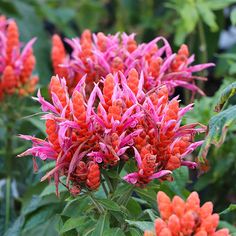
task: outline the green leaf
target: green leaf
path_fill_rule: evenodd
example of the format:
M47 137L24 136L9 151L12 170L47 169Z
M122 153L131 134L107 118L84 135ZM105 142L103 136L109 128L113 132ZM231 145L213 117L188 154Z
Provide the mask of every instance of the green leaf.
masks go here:
M188 193L185 189L185 187L189 179L189 171L187 167L183 166L173 171L174 182L163 182L159 188L165 192L166 192L166 186L170 191L171 189L171 194L172 196L177 195L181 196L183 198L187 197Z
M60 234L64 233L70 230L74 229L78 227L84 223L86 221L87 217L83 216L79 216L81 217L74 218L70 218L65 222L60 231Z
M185 3L179 10L179 12L180 14L184 24L182 26L187 32L188 33L192 32L194 30L199 18L197 10L195 4L193 4Z
M228 208L221 212L220 215L224 214L228 214L229 212L236 211L236 204L230 204Z
M109 229L109 219L107 214L104 214L100 216L97 222L95 229L92 234L92 236L103 236L105 231L105 229L106 231L108 227Z
M104 234L102 235L105 236L125 236L124 232L119 228L110 228L112 229L105 230Z
M134 226L139 229L143 231L148 230L153 230L154 226L154 223L153 222L143 221L136 221L126 220L126 221L129 225Z
M149 209L147 209L143 211L144 214L147 213L152 221L154 222L157 217L158 216L154 214L153 210Z
M131 198L128 203L126 207L129 211L131 216L133 216L136 220L138 216L142 213L142 209L140 205L137 201L132 198Z
M50 162L46 162L38 171L38 173L44 173L50 170L55 167L55 161L48 161Z
M236 74L236 63L229 63L229 74L232 75Z
M16 236L20 236L21 234L21 229L24 223L25 219L25 218L22 214L21 216L16 219L18 220L15 220L14 224L10 227L4 235L5 236L12 236L12 235Z
M119 211L121 210L119 205L115 202L109 199L97 199L97 200L105 209L113 211Z
M135 191L141 198L147 201L147 202L153 204L151 205L156 205L156 193L155 191L150 189L148 187L144 189L138 188L136 188Z
M216 22L216 18L214 14L210 8L209 8L207 3L203 2L198 2L197 5L198 11L201 17L205 24L209 26L213 32L214 32L218 30L218 26Z
M234 3L236 3L236 0L222 0L224 1L220 0L207 0L206 2L212 10L219 10L223 9L228 6Z
M41 197L49 195L54 193L55 195L56 191L56 188L54 183L52 183L47 186L46 187L40 195ZM59 193L66 191L67 191L67 188L61 184L58 186L58 189Z
M204 142L202 146L201 147L198 157L200 164L205 165L206 163L206 156L210 147L211 144L213 144L217 147L219 147L224 141L228 128L228 127L232 125L232 123L236 121L236 105L233 106L225 110L214 116L210 119L209 126L209 130Z
M45 127L45 123L42 119L41 121L38 117L31 117L33 118L28 118L27 121L29 121L34 127L35 125L35 128L39 129L42 133L46 135Z
M77 198L69 201L67 203L61 214L64 216L70 217L74 217L73 218L81 216L81 212L85 212L88 208L88 206L90 199L85 196L78 196Z
M129 232L131 235L132 236L143 236L143 233L139 231L141 230L134 228L129 228Z
M104 10L104 7L100 1L92 1L83 0L79 1L79 14L76 15L77 23L82 30L86 29L87 28L91 29L92 31L96 30L99 24L99 23L106 13Z
M231 13L230 15L230 19L233 26L234 25L235 27L236 23L236 9L234 8Z
M25 234L22 235L26 235L26 232L35 231L43 228L46 230L47 227L49 227L53 229L54 231L54 227L51 226L53 225L48 225L46 226L45 222L52 221L54 221L55 212L56 214L60 209L60 204L52 204L49 206L45 206L38 209L31 214L29 215L27 215L24 226L23 230ZM47 234L43 234L41 235L45 235ZM32 235L34 234L29 234Z
M230 232L232 236L236 234L236 227L225 221L220 221L218 226L221 230L221 228L225 228L229 229Z
M19 11L20 17L16 19L19 26L20 32L20 37L23 42L27 42L33 37L37 37L37 40L33 47L37 60L36 65L36 69L39 75L40 79L40 83L47 84L50 78L51 73L50 64L50 48L49 37L48 33L44 29L44 23L42 19L37 15L33 6L33 5L29 4L25 1L12 1L15 8Z
M233 83L229 85L222 91L220 96L217 102L217 104L215 108L215 111L219 112L220 111L221 111L226 102L233 96L236 94L236 82L234 83Z

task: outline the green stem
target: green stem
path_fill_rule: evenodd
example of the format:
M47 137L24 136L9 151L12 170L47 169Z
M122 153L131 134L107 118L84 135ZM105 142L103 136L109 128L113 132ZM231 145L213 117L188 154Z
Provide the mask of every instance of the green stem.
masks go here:
M108 186L110 194L111 193L115 192L114 191L114 189L109 177L107 176L105 172L102 172L104 178Z
M13 148L13 141L12 143L13 130L11 121L8 118L7 123L6 144L5 162L6 170L6 193L5 197L6 201L5 224L5 230L7 230L9 225L10 220L11 196L11 178L12 160L13 152L12 154Z
M11 176L7 176L6 183L6 205L5 220L5 232L8 228L10 219L10 207L11 191Z
M108 191L105 184L104 183L103 181L102 183L102 187L104 191L104 192L108 198Z
M200 56L201 54L200 59L200 63L206 63L208 60L208 56L206 40L204 29L204 28L203 24L201 20L199 20L198 25L198 30L200 42L200 53L201 51ZM199 81L199 85L200 89L203 89L204 84L203 81ZM205 72L202 72L203 76L205 75Z
M95 206L100 214L104 214L105 210L104 209L94 197L92 193L91 193L87 196L89 196L92 202Z

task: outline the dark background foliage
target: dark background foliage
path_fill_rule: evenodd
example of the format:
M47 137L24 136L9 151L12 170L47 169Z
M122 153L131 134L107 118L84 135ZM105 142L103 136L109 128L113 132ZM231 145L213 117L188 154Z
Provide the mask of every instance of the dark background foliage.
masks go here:
M114 33L118 31L130 33L136 32L139 43L148 41L159 35L166 37L176 52L180 44L185 43L189 46L191 53L195 54L197 63L214 62L217 66L204 74L209 77L208 82L198 84L209 97L197 97L195 109L185 120L199 122L207 125L209 120L214 114L215 101L217 97L216 91L235 80L236 68L236 0L230 0L138 0L23 0L16 0L8 1L0 0L0 13L16 20L19 26L21 41L26 42L33 37L37 37L37 41L34 46L37 62L36 72L40 78L40 86L45 90L52 74L52 67L50 61L51 38L52 34L57 33L64 37L72 38L80 35L83 30L87 28L94 32ZM65 204L64 199L68 197L63 193L61 199L57 199L54 195L52 185L46 188L47 184L38 183L42 172L37 175L32 174L32 165L30 159L14 160L13 172L17 194L11 204L12 208L11 221L13 226L6 235L18 235L19 231L24 235L58 235L51 224L60 225L61 221L65 222L72 213L67 208L61 219L58 215ZM177 194L185 196L189 189L199 191L203 202L211 199L215 204L215 211L221 212L231 204L236 203L236 187L235 183L236 173L236 158L235 154L236 146L235 127L231 126L224 144L218 149L212 147L209 152L208 157L211 167L208 173L198 177L196 172L190 172L191 180L186 181L188 173L177 174L177 181L173 184L162 184L162 188L167 191L170 195ZM38 134L43 136L44 128L38 116L27 119L22 119L17 128L17 133L31 133L36 135L35 131L38 127ZM3 150L5 133L4 128L0 128L0 178L4 180ZM24 116L30 115L39 111L38 105L31 101L27 101L30 107L23 111ZM182 103L189 103L190 94L178 88L176 93L181 93ZM221 216L235 225L236 221L235 211ZM24 144L16 140L14 154L18 153L25 149ZM0 196L1 207L0 212L0 221L4 222L4 196ZM146 197L146 192L140 191L137 196ZM4 185L0 186L0 193L4 193ZM46 171L47 165L43 165L41 172ZM0 223L0 235L3 230L3 223ZM83 211L83 204L79 210ZM63 232L68 230L61 228ZM234 98L229 101L233 103Z

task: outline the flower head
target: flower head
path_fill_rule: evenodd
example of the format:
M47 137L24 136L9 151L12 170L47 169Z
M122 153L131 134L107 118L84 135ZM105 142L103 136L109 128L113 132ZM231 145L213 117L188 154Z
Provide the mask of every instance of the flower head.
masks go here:
M67 179L67 185L73 195L85 189L94 190L100 186L100 169L109 169L117 166L122 161L133 160L134 155L137 168L134 172L126 175L123 180L138 186L145 186L153 179L157 178L165 180L171 175L171 171L178 168L182 165L186 165L192 168L197 165L193 162L186 160L186 156L202 143L193 141L194 135L205 130L201 127L196 129L197 124L181 126L181 119L191 106L180 108L177 98L169 100L167 86L162 86L154 91L145 92L143 85L143 73L140 74L133 68L126 77L121 71L114 75L109 74L93 87L91 94L86 93L87 81L85 76L78 82L71 95L65 79L53 76L49 86L52 99L52 103L45 101L39 90L37 100L41 103L43 111L48 113L42 117L46 122L47 140L42 140L27 136L21 137L32 141L33 147L20 155L30 155L37 156L42 159L52 159L56 162L55 167L43 179L54 177L57 186L61 176L65 175Z
M193 235L198 236L205 236L209 235L216 236L228 236L230 232L226 228L216 231L219 221L219 215L215 213L213 215L213 206L212 202L206 202L204 205L200 206L200 200L197 192L192 192L189 196L185 203L179 196L175 196L171 201L170 199L164 192L160 191L157 195L157 203L160 214L160 218L155 220L155 234L151 231L146 231L143 236L152 236L156 235L161 236L177 236L184 235L189 236Z
M18 94L19 96L23 96L29 94L33 92L37 83L38 79L36 76L32 76L32 73L35 66L35 58L33 53L32 46L36 39L32 39L24 48L21 53L21 44L19 41L19 37L18 26L14 20L7 20L4 16L0 16L0 47L1 45L0 54L0 100L2 100L5 95L10 94Z
M54 73L66 78L69 89L72 90L85 73L87 75L88 91L92 90L94 82L98 82L101 76L105 77L109 73L115 74L120 70L126 77L132 68L135 68L139 73L143 72L144 78L144 90L147 91L159 86L165 84L170 92L173 93L175 87L180 86L195 92L203 93L195 84L195 80L204 80L206 79L192 74L214 65L211 63L192 66L191 64L194 62L194 55L190 56L187 45L182 45L177 53L173 53L171 48L166 39L162 37L158 37L148 43L138 44L135 39L135 34L127 35L126 33L111 35L105 35L102 33L93 34L89 31L85 30L80 38L75 38L71 40L67 39L65 41L72 47L72 54L66 55L64 47L61 40L58 35L54 35L52 40L53 44L51 57L54 69ZM162 43L164 45L159 48L158 44Z

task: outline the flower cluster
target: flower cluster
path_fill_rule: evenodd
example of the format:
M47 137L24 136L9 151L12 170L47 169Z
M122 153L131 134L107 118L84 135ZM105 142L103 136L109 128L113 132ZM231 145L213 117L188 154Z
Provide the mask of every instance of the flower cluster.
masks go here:
M55 76L51 78L50 89L52 103L47 102L41 95L39 90L37 100L41 103L43 111L48 113L42 117L46 120L46 126L47 140L42 140L34 137L23 135L22 138L33 141L33 146L21 155L31 155L39 157L44 160L49 159L55 160L55 168L44 176L43 180L53 177L57 186L60 181L60 176L67 176L66 184L72 194L77 194L83 189L95 190L99 187L101 179L100 170L114 168L123 162L134 159L137 167L133 173L129 173L123 178L128 182L137 186L144 186L153 179L169 179L173 170L183 165L193 168L197 165L193 162L186 160L187 155L202 143L201 141L195 142L193 140L196 133L205 131L204 127L197 128L198 124L190 124L181 126L181 120L185 113L191 109L192 105L181 108L177 97L169 100L167 87L163 85L147 92L144 87L144 73L139 73L134 68L126 75L120 71L114 75L110 74L95 84L90 94L86 92L88 87L86 75L82 77L71 94L65 79Z
M195 80L204 80L206 79L192 74L214 65L212 63L190 66L194 61L194 55L190 56L188 48L185 44L181 46L177 53L173 53L169 44L164 37L158 37L148 43L138 44L135 40L135 34L128 35L124 33L112 35L105 35L101 32L97 34L92 35L89 30L85 30L80 38L75 38L71 40L67 39L65 41L71 46L72 50L71 55L67 55L63 43L58 35L54 35L52 41L53 46L51 55L54 69L54 73L62 77L66 78L69 89L73 92L73 89L84 75L87 74L87 87L90 92L93 87L93 83L98 81L103 77L110 73L114 74L120 70L126 77L131 69L135 68L139 73L143 72L144 79L144 83L143 87L146 92L160 85L165 84L170 92L173 93L175 87L180 86L195 92L203 93L195 84ZM159 48L156 43L163 43Z
M19 34L17 25L14 20L7 20L4 16L0 16L0 100L2 100L5 95L10 94L17 94L21 96L24 96L33 92L37 83L38 79L35 75L32 78L32 74L35 64L35 58L33 54L32 46L36 39L33 39L26 45L22 51L20 51L21 45L19 41Z
M157 202L161 218L156 219L155 224L155 234L151 231L146 231L143 236L179 236L183 235L188 236L194 235L195 236L229 236L229 230L224 228L220 230L216 231L219 221L219 215L215 213L212 214L213 210L213 206L212 202L207 202L200 207L200 201L197 192L192 192L189 196L185 203L179 196L175 196L172 201L170 199L164 192L160 191L157 196Z

